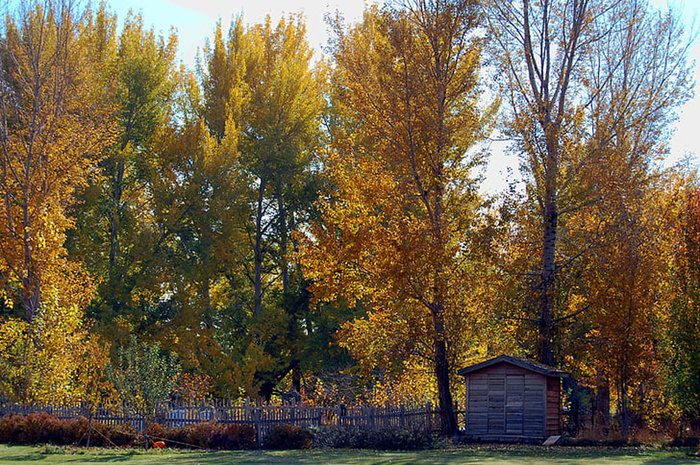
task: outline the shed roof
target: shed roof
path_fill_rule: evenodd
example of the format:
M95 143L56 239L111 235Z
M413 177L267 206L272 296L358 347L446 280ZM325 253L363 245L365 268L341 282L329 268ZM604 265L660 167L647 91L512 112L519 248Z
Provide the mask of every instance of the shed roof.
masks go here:
M524 358L508 355L502 355L491 359L462 369L458 371L459 375L465 376L488 367L501 363L506 363L547 376L556 377L566 377L570 376L569 373L547 365Z

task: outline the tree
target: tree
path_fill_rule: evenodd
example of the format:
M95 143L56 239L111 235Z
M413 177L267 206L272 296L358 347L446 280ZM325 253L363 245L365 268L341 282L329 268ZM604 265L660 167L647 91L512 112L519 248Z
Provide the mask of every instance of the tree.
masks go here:
M237 152L229 152L229 142L238 140L238 133L232 134L221 144L211 135L202 118L164 127L155 137L158 151L143 157L144 172L151 195L149 201L153 214L152 226L159 253L150 264L159 274L141 289L151 295L147 305L142 306L144 325L140 331L149 333L162 342L164 347L178 353L184 369L200 373L221 374L223 360L227 358L222 351L222 343L228 336L219 314L225 313L231 304L223 288L228 287L228 279L233 273L228 264L244 239L240 233L237 221L242 206L240 199L241 190L236 181Z
M95 336L89 334L89 326L82 316L90 294L83 288L94 289L88 279L73 281L64 281L43 287L44 294L41 305L31 322L16 318L8 318L0 324L0 385L3 395L13 402L42 404L55 403L75 403L94 400L101 390L109 390L99 375L105 367L104 344ZM75 299L69 303L59 300L59 292L72 292Z
M269 16L264 24L249 29L250 52L247 56L245 80L250 91L248 104L244 108L241 147L241 162L249 179L251 191L252 217L245 220L246 231L250 239L252 269L245 271L253 287L252 313L255 317L261 312L264 291L275 281L262 277L266 266L274 267L267 273L279 274L283 292L290 291L288 252L291 232L296 228L300 208L308 208L313 198L302 200L308 184L312 182L310 173L313 150L318 143L320 118L324 106L320 85L311 67L311 51L306 40L306 29L300 16L282 20L274 29ZM299 205L299 201L306 202L305 206Z
M700 312L698 312L698 299L700 295L700 195L696 180L692 179L685 182L685 191L681 201L682 206L679 215L679 242L675 248L673 282L675 297L670 303L669 314L669 330L667 346L667 360L669 379L667 388L670 397L679 408L682 419L696 426L700 420L698 413L700 409Z
M70 0L36 2L25 5L17 16L7 15L0 50L0 80L2 84L0 94L0 155L0 195L2 202L0 225L0 269L6 297L19 302L26 320L30 322L36 317L42 304L42 289L59 273L72 268L66 264L64 244L66 231L73 224L66 210L75 200L76 189L84 186L104 147L112 141L109 105L103 103L109 90L99 86L89 65L88 33L84 31L88 14L81 14ZM14 288L19 296L6 294Z
M159 343L152 344L140 341L133 334L129 339L129 344L118 348L116 360L107 367L107 374L125 404L143 414L151 421L155 418L156 409L159 403L167 400L176 383L180 368L177 362L177 357L167 352L162 350Z
M581 281L588 292L586 298L589 308L583 318L591 329L583 339L588 346L581 351L581 361L586 360L595 374L598 387L597 417L604 425L610 413L610 399L605 397L612 391L617 401L616 409L623 438L629 438L633 418L647 419L653 395L660 396L663 372L661 345L667 326L668 279L670 274L672 218L668 213L674 210L673 189L658 176L656 181L647 180L633 188L620 177L614 189L605 189L605 200L598 202L592 213L573 224L578 227L597 230L598 236L595 247L590 251L588 266Z
M428 361L436 384L444 434L449 435L457 431L449 379L455 368L456 345L468 323L469 298L467 288L471 237L478 200L470 170L478 161L466 152L479 137L483 124L476 106L481 45L475 30L480 22L475 1L412 1L405 7L368 8L361 23L347 31L336 23L333 111L339 127L330 131L333 143L322 163L334 191L320 202L321 220L311 227L301 256L306 275L313 281L312 290L319 301L347 299L351 307L360 301L371 307L368 316L349 323L340 337L356 356L375 367L399 364L411 356Z
M200 71L204 91L203 116L211 133L220 144L220 149L235 163L233 181L236 187L238 207L230 211L239 231L222 264L229 290L234 297L229 306L229 314L222 317L235 325L229 340L238 353L237 359L258 360L261 366L253 370L255 381L248 380L251 367L234 366L237 379L246 379L245 386L258 386L267 398L279 380L299 364L295 339L301 339L299 307L304 307L305 282L291 260L292 232L303 226L316 195L315 173L313 167L313 151L319 143L320 116L324 108L321 81L312 67L304 23L300 16L289 16L274 26L269 18L262 24L244 28L239 17L230 25L227 41L223 37L220 23L216 29L212 48L206 48Z
M174 33L165 38L146 28L142 17L131 13L126 18L119 37L116 36L116 18L102 6L97 13L96 26L110 31L101 46L105 59L103 77L114 90L109 99L116 112L112 120L115 138L103 151L104 156L99 165L99 173L81 194L82 203L73 210L79 228L70 236L69 245L72 255L84 261L91 272L103 279L89 313L108 329L115 318L138 314L141 306L136 295L152 281L143 276L160 259L158 242L163 240L161 231L154 231L153 219L148 213L151 209L147 163L148 155L159 150L156 137L172 119L176 77L175 62L177 38Z
M576 231L567 226L568 218L599 200L599 176L622 160L628 160L623 166L633 170L645 170L651 157L662 152L666 129L673 118L675 108L688 98L687 48L677 19L671 15L654 15L645 1L550 0L539 2L524 0L517 2L489 2L487 16L509 110L503 130L517 140L515 150L521 155L527 184L527 196L539 231L529 254L536 254L538 262L531 270L518 270L533 277L531 289L537 295L536 306L529 306L527 318L537 326L539 360L550 365L560 362L555 351L557 326L568 323L588 307L574 305L573 287L563 285L563 276L581 263L592 244L568 234Z

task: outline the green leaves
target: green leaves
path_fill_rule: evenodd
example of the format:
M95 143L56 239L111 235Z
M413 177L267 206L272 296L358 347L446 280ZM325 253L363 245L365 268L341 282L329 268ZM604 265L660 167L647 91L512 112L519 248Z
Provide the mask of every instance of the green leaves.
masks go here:
M129 339L128 345L117 348L116 359L107 368L107 375L124 403L147 415L154 415L157 404L167 400L176 383L180 368L176 356L164 351L157 342L152 344L138 340L133 334Z

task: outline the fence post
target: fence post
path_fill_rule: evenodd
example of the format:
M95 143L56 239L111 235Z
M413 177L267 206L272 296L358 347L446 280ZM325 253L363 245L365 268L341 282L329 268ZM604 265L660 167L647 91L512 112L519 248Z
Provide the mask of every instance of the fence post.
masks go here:
M262 449L262 427L261 414L260 407L253 407L253 414L257 435L258 449Z
M428 422L427 423L428 431L432 433L433 429L432 424L432 419L433 415L432 404L431 402L427 402L426 406L426 410L427 418Z

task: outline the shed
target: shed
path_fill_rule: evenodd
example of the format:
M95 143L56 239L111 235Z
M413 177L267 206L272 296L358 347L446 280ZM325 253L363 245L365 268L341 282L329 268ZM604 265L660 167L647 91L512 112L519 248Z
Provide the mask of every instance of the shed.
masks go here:
M504 441L541 440L550 436L561 434L561 379L570 375L556 368L525 359L507 355L502 355L481 363L461 369L458 373L465 377L466 389L466 433L471 439L489 441Z

